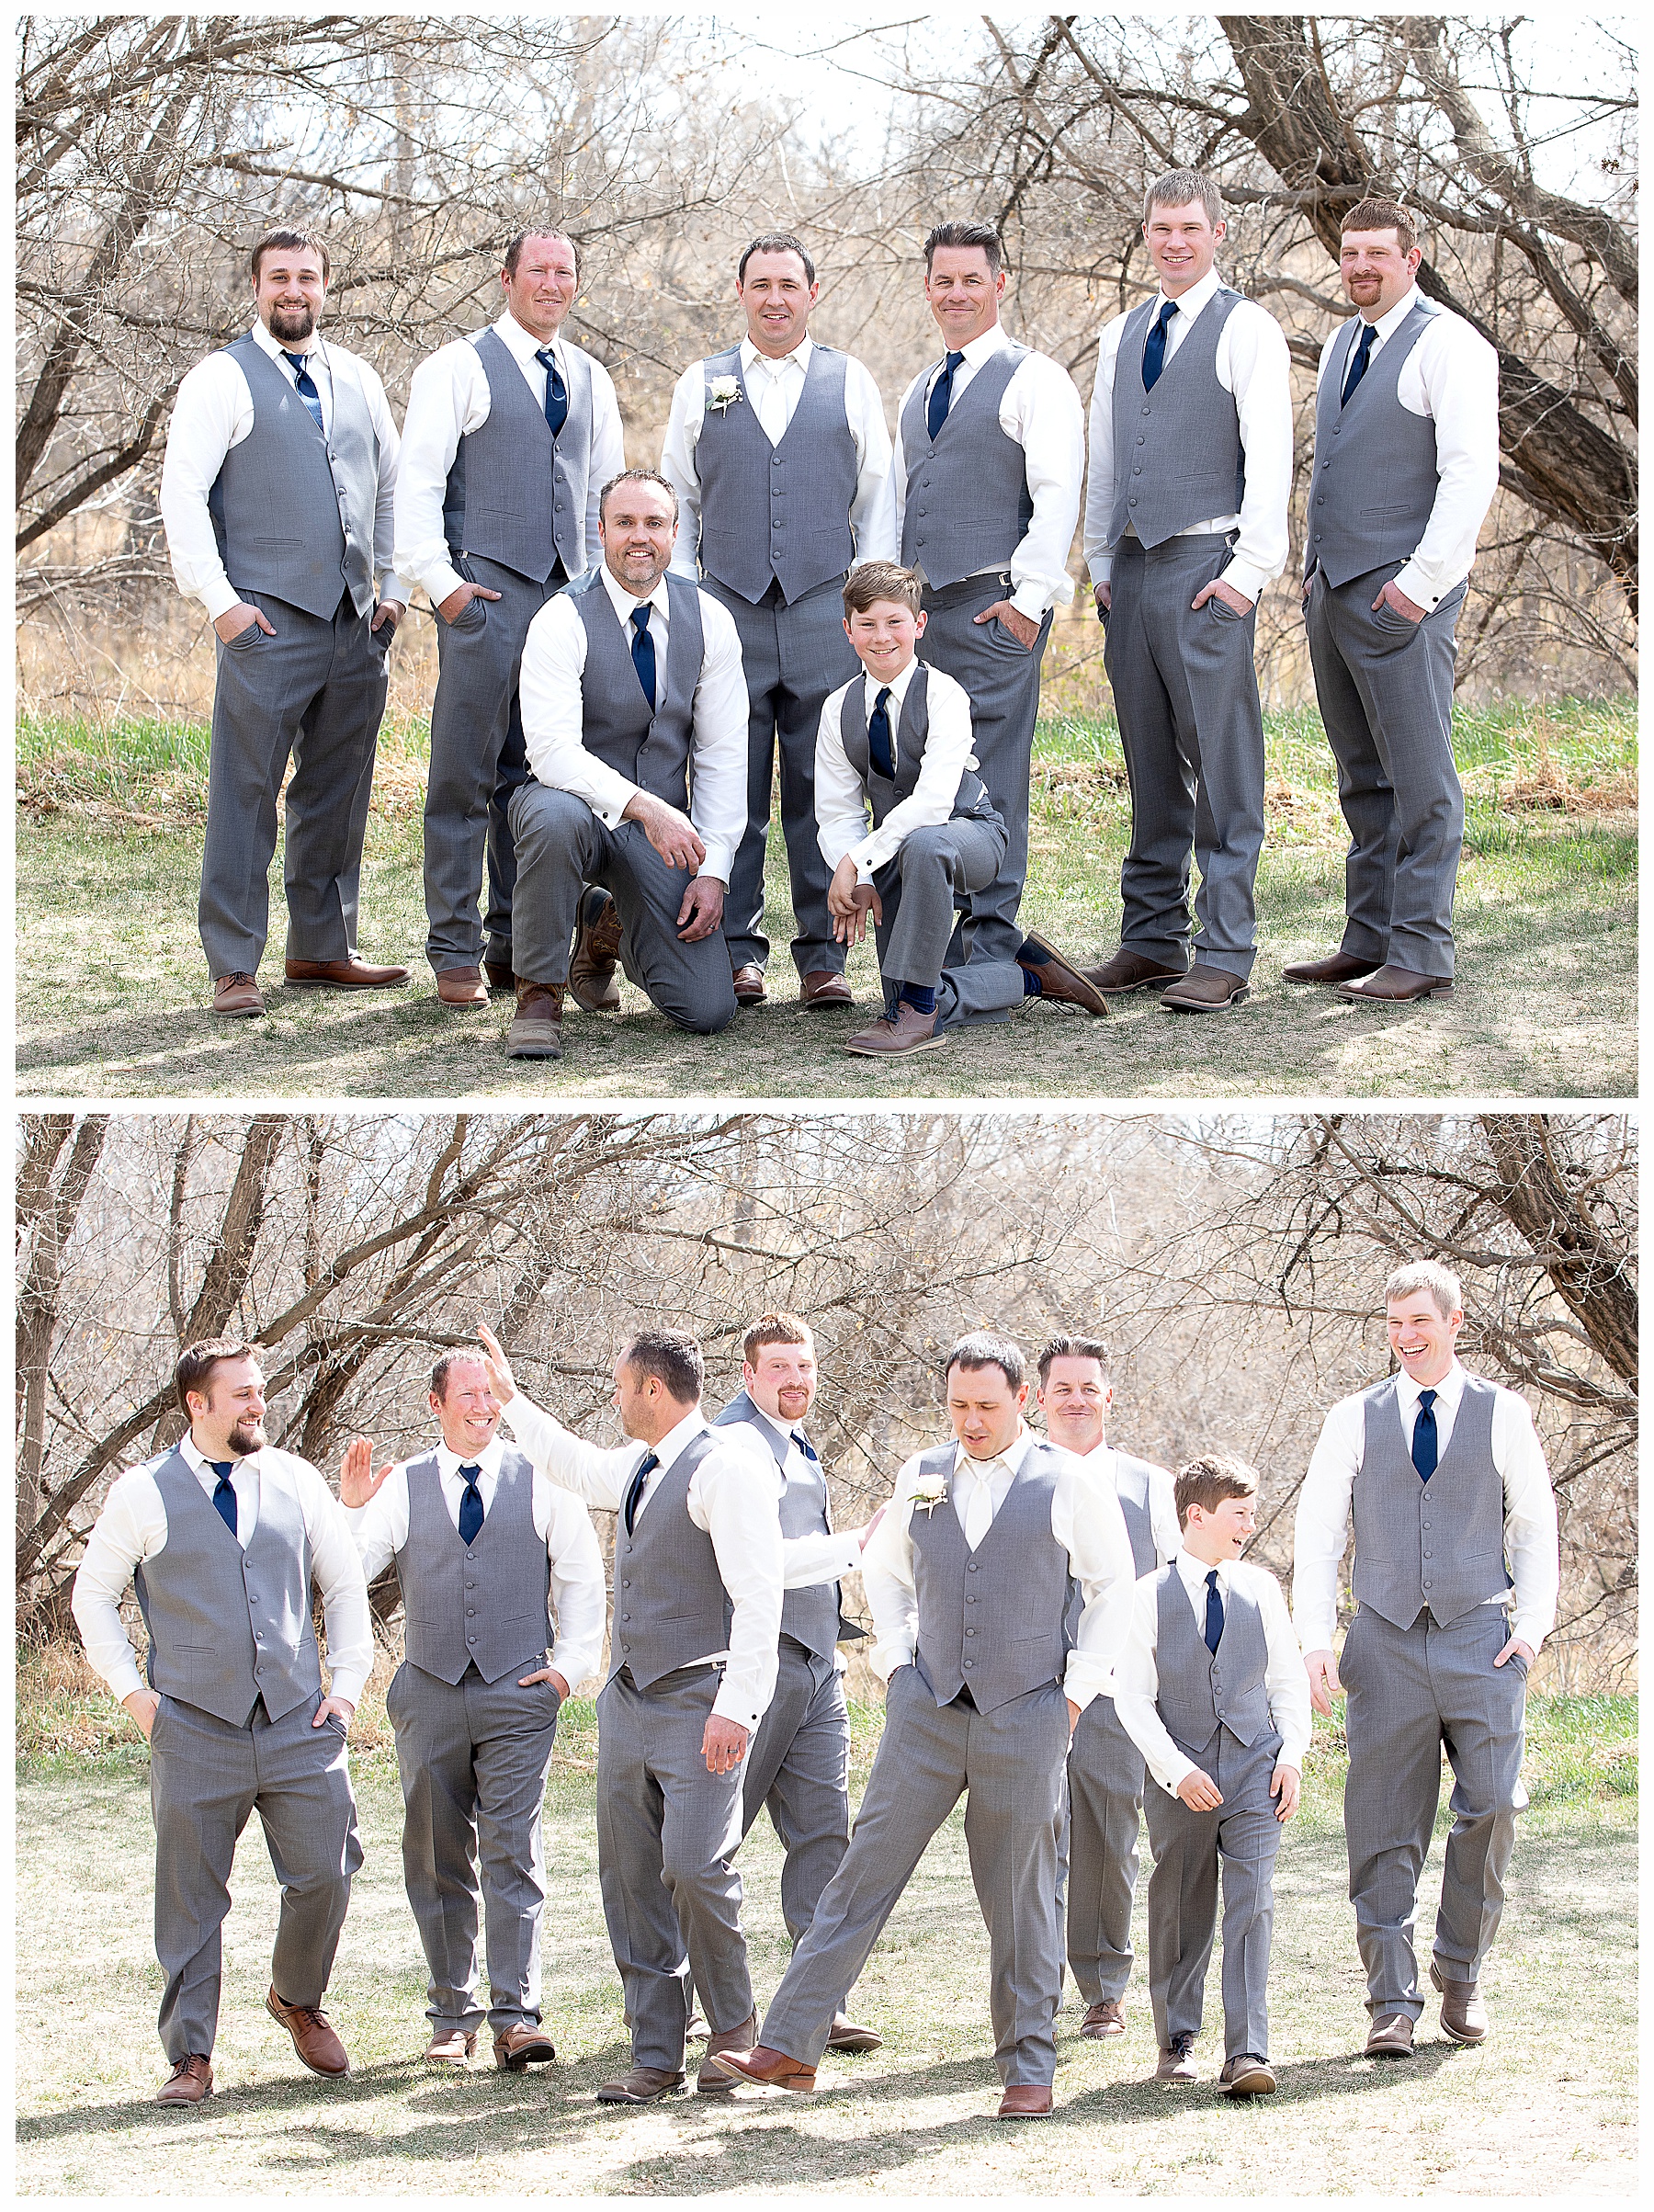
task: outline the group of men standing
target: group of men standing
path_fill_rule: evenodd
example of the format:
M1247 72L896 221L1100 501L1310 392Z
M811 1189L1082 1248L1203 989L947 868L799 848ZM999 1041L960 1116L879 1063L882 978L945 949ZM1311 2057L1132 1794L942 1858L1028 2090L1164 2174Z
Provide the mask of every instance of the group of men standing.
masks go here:
M969 698L976 767L1007 840L993 882L961 891L950 972L1020 961L1034 989L1103 1014L1109 994L1155 986L1172 1010L1216 1012L1245 998L1255 951L1255 874L1264 829L1263 731L1253 653L1258 595L1286 563L1293 437L1286 340L1272 315L1223 283L1214 261L1226 232L1216 183L1185 169L1150 187L1143 228L1158 289L1103 330L1093 386L1084 537L1133 799L1118 950L1082 970L1019 927L1041 659L1067 574L1087 466L1082 401L1064 368L1006 335L1003 246L991 225L943 222L925 240L924 295L946 348L900 396L893 441L869 371L808 335L819 284L804 243L779 231L753 239L736 273L747 335L685 372L674 392L659 471L628 469L614 385L602 365L562 334L580 285L577 244L558 230L522 233L504 253L500 318L414 369L401 440L373 369L319 335L329 269L325 244L300 229L269 232L252 255L255 325L183 380L170 431L161 498L178 584L214 620L219 664L200 923L219 1013L256 1015L278 794L287 764L288 980L354 989L405 980L357 950L359 867L389 644L413 584L436 609L439 655L424 829L427 953L443 1005L464 1010L512 991L522 1018L554 1030L567 993L589 1010L617 1008L617 963L679 1025L709 1033L767 995L763 868L776 761L795 921L791 951L805 1007L849 1004L816 817L813 767L822 702L856 673L840 593L858 562L899 561L923 582L922 655ZM1449 988L1462 809L1449 731L1455 618L1498 471L1496 357L1469 326L1421 294L1415 220L1397 202L1367 199L1344 216L1342 276L1355 313L1322 349L1305 550L1305 601L1317 686L1351 833L1343 944L1286 974L1365 998L1409 1001ZM962 985L960 1020L1004 1020L1003 996L976 1009Z
M621 1345L613 1375L625 1446L593 1446L522 1395L496 1340L443 1355L431 1378L432 1446L376 1473L367 1438L346 1449L338 1488L265 1439L263 1375L250 1345L214 1339L179 1359L180 1443L117 1481L86 1548L73 1605L90 1657L150 1740L166 2104L210 2095L230 1866L239 1832L258 1809L283 1895L268 2004L313 2072L348 2070L322 2003L360 1855L344 1737L373 1659L367 1580L396 1564L405 1653L388 1695L404 1797L403 1873L429 1971L427 2061L465 2065L487 2023L496 2065L515 2070L556 2056L541 2007L542 1799L561 1703L599 1663L606 1593L589 1508L617 1515L596 1779L600 1889L631 2035L631 2064L596 2092L604 2104L649 2104L681 2089L697 1997L708 2035L696 2088L720 2096L742 2081L808 2092L823 2051L877 2048L879 2032L847 2016L847 1999L927 1844L963 1795L971 1872L990 1935L990 2000L1004 2119L1049 2114L1064 1947L1086 2003L1083 2035L1123 2034L1139 1816L1150 1771L1150 1988L1161 2080L1188 2082L1223 1864L1227 2094L1271 2090L1265 2002L1274 1851L1297 1799L1310 1702L1331 1710L1338 1564L1354 1514L1357 1618L1342 1651L1352 1768L1344 1814L1375 2056L1405 2057L1422 2005L1411 1934L1445 1746L1456 1780L1432 1967L1448 2036L1471 2043L1488 2033L1478 1976L1497 1928L1514 1827L1526 1673L1555 1615L1555 1502L1524 1402L1457 1366L1458 1284L1427 1262L1386 1285L1395 1375L1331 1412L1298 1506L1296 1637L1272 1577L1237 1563L1252 1529L1257 1477L1215 1455L1170 1476L1107 1444L1107 1356L1094 1340L1056 1338L1037 1363L1043 1438L1025 1424L1031 1378L1014 1343L980 1333L953 1345L944 1373L950 1439L912 1457L866 1527L836 1532L807 1417L817 1388L812 1333L795 1315L766 1314L746 1333L741 1392L709 1423L699 1346L682 1331L642 1329ZM794 1955L760 2028L741 1919L740 1842L766 1808L785 1847L781 1900ZM888 1702L879 1752L852 1826L840 1579L862 1571ZM145 1682L118 1609L134 1577L149 1638ZM331 1688L323 1688L312 1584L324 1607Z

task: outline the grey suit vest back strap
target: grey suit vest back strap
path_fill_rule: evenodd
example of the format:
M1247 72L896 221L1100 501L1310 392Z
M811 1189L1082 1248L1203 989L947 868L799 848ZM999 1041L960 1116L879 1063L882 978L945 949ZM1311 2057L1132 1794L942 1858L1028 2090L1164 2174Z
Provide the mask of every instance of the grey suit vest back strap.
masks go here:
M638 1687L644 1690L666 1674L728 1647L732 1605L721 1579L711 1537L694 1524L687 1512L687 1491L693 1471L715 1445L709 1431L696 1437L660 1479L629 1537L620 1517L616 1533L614 1607L611 1627L611 1675L626 1665Z
M968 1551L953 1497L955 1447L949 1445L922 1458L923 1469L949 1477L949 1496L933 1509L913 1508L911 1531L919 1612L916 1664L939 1706L949 1703L968 1685L978 1709L987 1713L1028 1692L1062 1680L1068 1646L1063 1626L1070 1579L1068 1555L1051 1533L1052 1497L1063 1458L1048 1445L1031 1446L991 1526L975 1552Z
M455 1685L471 1664L488 1684L542 1662L553 1634L549 1616L549 1563L545 1543L535 1530L532 1509L533 1463L519 1449L504 1446L492 1502L474 1543L466 1547L443 1497L438 1458L434 1450L408 1463L409 1523L406 1540L395 1558L404 1605L406 1657L413 1665Z
M166 1545L136 1570L135 1585L149 1637L148 1677L151 1687L234 1726L246 1725L261 1697L270 1721L278 1720L321 1689L320 1659L311 1612L312 1556L299 1498L275 1466L260 1461L258 1517L245 1549L230 1531L181 1452L175 1449L151 1469L166 1514Z
M784 437L773 448L751 401L738 346L704 362L708 401L695 456L701 497L699 558L703 572L753 605L761 601L776 580L787 603L848 571L855 549L849 517L860 471L845 413L845 355L813 344L803 387ZM733 375L741 389L741 400L722 409L712 404L709 390L715 378Z
M1365 1394L1363 1458L1352 1490L1354 1543L1353 1587L1357 1601L1405 1630L1427 1606L1437 1625L1446 1625L1512 1586L1504 1554L1504 1483L1492 1457L1491 1434L1496 1386L1468 1374L1449 1442L1429 1483L1422 1481L1410 1457L1393 1378Z
M565 346L567 417L556 439L512 353L492 326L472 341L491 392L489 415L478 429L461 436L444 494L444 529L449 547L462 554L477 553L543 585L560 560L568 576L579 576L585 567L585 535L594 414L591 361L579 348Z
M993 565L1007 565L1034 513L1023 447L1004 433L998 420L999 401L1029 349L1009 343L980 369L953 404L935 441L929 437L926 391L931 376L921 379L901 414L901 430L907 477L901 547L902 564L921 567L929 584L938 590Z
M249 436L228 450L209 495L209 510L228 578L238 591L266 593L324 619L332 618L346 591L358 616L373 605L373 548L380 466L379 445L365 397L347 364L330 365L332 391L330 427L325 436L280 369L248 333L224 349L243 370L255 407Z
M1354 318L1337 343L1318 391L1314 463L1308 509L1306 574L1319 563L1329 583L1336 586L1388 563L1404 562L1415 552L1433 508L1440 482L1434 422L1402 406L1397 392L1401 368L1437 311L1421 300L1373 357L1347 405L1342 403L1342 384L1360 334L1362 318Z
M787 1452L744 1390L714 1419L713 1427L748 1424L771 1453L786 1481L779 1505L780 1526L784 1539L832 1531L828 1485L819 1461L807 1462L804 1470L787 1476ZM834 1581L784 1592L779 1631L821 1660L831 1661L839 1637L842 1618L840 1584Z
M840 736L849 764L861 779L868 800L875 829L881 824L892 808L913 794L922 769L928 733L928 668L919 662L911 679L893 730L895 778L887 778L871 764L864 681L858 675L845 690L840 711ZM996 822L1002 822L978 774L963 767L950 818Z
M1250 1746L1272 1728L1266 1682L1268 1651L1261 1608L1254 1595L1232 1582L1225 1600L1224 1626L1216 1655L1209 1651L1175 1562L1161 1569L1157 1578L1157 1708L1170 1734L1188 1757L1198 1757L1222 1725L1241 1745Z
M1222 286L1198 313L1150 391L1143 382L1143 346L1161 302L1152 298L1128 314L1116 355L1113 395L1115 493L1109 524L1109 542L1117 543L1129 527L1147 550L1160 545L1199 521L1239 512L1244 494L1244 457L1236 401L1216 376L1216 357L1221 333L1242 296Z
M631 625L619 622L597 567L568 589L588 637L582 683L583 742L585 749L647 791L686 812L689 809L694 699L704 659L704 638L698 588L685 579L668 574L669 631L663 666L657 648L657 704L651 714L631 655Z

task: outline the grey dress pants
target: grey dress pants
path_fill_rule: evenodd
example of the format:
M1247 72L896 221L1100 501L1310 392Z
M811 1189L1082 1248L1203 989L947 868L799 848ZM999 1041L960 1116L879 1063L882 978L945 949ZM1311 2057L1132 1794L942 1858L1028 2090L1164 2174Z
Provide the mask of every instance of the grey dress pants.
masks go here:
M1124 1999L1133 1967L1131 1923L1139 1866L1139 1824L1145 1792L1145 1760L1117 1719L1113 1696L1101 1694L1085 1707L1075 1729L1068 1764L1070 1806L1067 1913L1067 1957L1086 2005Z

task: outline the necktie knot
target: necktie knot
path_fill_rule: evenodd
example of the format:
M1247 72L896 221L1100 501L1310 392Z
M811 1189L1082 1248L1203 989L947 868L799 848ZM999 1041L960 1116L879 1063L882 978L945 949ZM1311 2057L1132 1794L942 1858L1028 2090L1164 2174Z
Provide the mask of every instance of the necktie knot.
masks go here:
M294 371L295 388L319 429L324 430L318 390L310 374L306 357L282 349L282 357Z
M791 1430L791 1440L808 1460L816 1461L819 1457L801 1428Z
M963 351L949 351L946 354L944 367L932 390L927 409L926 420L929 436L935 441L948 414L954 376L965 358Z

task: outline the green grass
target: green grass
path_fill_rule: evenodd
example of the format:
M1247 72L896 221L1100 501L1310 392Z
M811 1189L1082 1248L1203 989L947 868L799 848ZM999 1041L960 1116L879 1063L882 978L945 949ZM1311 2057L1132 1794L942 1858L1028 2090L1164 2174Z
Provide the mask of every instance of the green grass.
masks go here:
M266 1020L228 1025L211 1017L194 922L207 741L200 726L113 720L104 726L27 717L18 728L17 1064L27 1095L451 1096L1035 1096L1482 1095L1630 1096L1636 1093L1636 706L1630 702L1505 703L1455 723L1467 794L1467 852L1458 889L1459 983L1452 996L1396 1014L1283 983L1280 966L1334 946L1341 929L1343 834L1332 762L1312 711L1267 718L1269 827L1259 879L1260 951L1251 1002L1219 1017L1174 1018L1143 993L1117 1001L1108 1021L1032 1001L1008 1022L953 1037L946 1049L890 1067L846 1059L837 1049L878 993L870 946L851 959L859 1012L802 1013L791 982L785 857L772 833L767 915L776 996L717 1039L684 1037L627 984L621 1018L569 1013L561 1063L510 1063L500 1051L507 1008L459 1016L436 1006L424 959L420 818L426 732L412 721L386 732L364 867L362 949L412 968L410 987L360 997L283 986L278 856ZM1117 732L1108 720L1063 717L1040 726L1025 920L1086 963L1118 941L1118 872L1130 819Z

